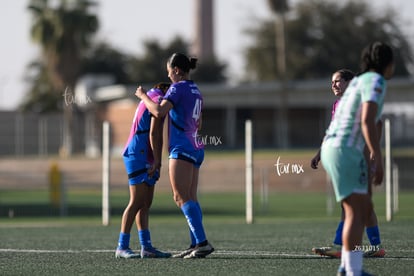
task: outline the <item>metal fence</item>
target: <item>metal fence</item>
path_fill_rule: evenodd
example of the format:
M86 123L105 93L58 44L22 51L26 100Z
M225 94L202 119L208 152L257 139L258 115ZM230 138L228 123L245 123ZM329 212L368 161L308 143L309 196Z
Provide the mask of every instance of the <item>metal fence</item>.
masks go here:
M5 112L0 112L0 128L1 132L0 139L0 156L14 156L37 155L45 156L58 154L63 142L63 114L50 114L44 115L33 113ZM81 113L74 116L73 129L73 152L84 152L85 146L85 115Z
M11 112L0 112L0 156L15 156L19 157L36 155L45 156L58 154L63 144L63 113L46 114ZM73 117L73 153L84 154L90 157L95 157L100 155L101 142L102 122L97 119L95 112L76 112ZM243 115L234 121L234 133L227 131L228 123L221 119L206 113L203 122L203 130L200 137L206 144L206 149L239 149L243 147ZM321 118L316 118L309 113L302 116L290 116L291 127L289 133L289 139L293 148L319 148L323 133ZM385 114L384 118L389 118L391 122L391 142L394 147L414 147L414 118L406 115L393 113ZM259 116L252 119L255 132L254 142L255 148L276 148L274 128L274 121ZM123 121L128 124L122 132L113 134L121 140L111 145L112 150L123 147L125 138L128 131L130 122L129 118ZM115 122L119 127L121 122Z

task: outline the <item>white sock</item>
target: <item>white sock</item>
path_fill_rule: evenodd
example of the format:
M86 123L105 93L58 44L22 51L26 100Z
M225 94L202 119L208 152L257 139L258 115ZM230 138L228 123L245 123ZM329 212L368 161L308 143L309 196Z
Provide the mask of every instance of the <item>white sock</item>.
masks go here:
M343 252L345 256L345 264L346 274L352 276L360 275L362 271L363 252L361 251L347 251Z
M341 259L340 268L345 268L345 256L346 258L345 250L344 246L342 246L341 251Z

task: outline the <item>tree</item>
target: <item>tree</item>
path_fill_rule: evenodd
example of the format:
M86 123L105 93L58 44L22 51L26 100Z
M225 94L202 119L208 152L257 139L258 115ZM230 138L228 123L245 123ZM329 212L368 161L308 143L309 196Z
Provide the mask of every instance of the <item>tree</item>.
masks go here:
M20 105L19 108L22 111L29 111L41 114L62 110L61 102L62 96L57 93L55 93L45 67L41 61L35 61L30 63L28 67L26 79L31 85L29 92Z
M396 60L396 74L401 76L408 75L408 68L413 62L412 48L396 22L395 12L391 11L381 14L372 14L372 9L367 3L354 1L338 2L323 0L308 0L297 3L285 23L287 47L286 56L286 75L288 79L306 79L326 77L339 68L347 67L355 71L359 70L360 51L369 43L375 40L381 40L393 46L395 50ZM251 81L261 81L280 80L280 73L274 61L278 58L276 54L274 22L266 19L256 27L246 31L254 38L255 44L247 48L246 55L247 72Z
M154 83L162 81L169 81L166 70L166 63L168 59L173 53L178 52L189 55L189 45L181 37L177 36L164 47L157 40L149 40L144 42L144 54L140 57L132 59L129 67L132 68L131 73L131 79L136 83ZM195 81L202 82L215 82L224 81L226 78L224 72L226 65L214 59L207 62L200 62L197 66L197 68L192 75L192 77Z
M176 36L169 44L164 47L156 40L150 40L144 41L144 53L141 57L137 57L131 60L131 77L134 83L139 83L152 83L151 84L159 82L169 81L166 70L166 63L168 59L173 52L179 52L186 53L188 47L182 38Z
M31 29L31 36L35 43L39 44L42 50L42 55L47 74L56 93L62 94L73 93L80 72L83 52L89 46L91 35L97 31L98 27L98 18L89 12L90 8L96 5L94 2L86 0L60 0L56 8L47 0L31 0L28 8L33 16L33 21ZM72 152L72 120L73 122L72 106L64 105L64 131L63 152L69 156Z
M131 69L130 62L133 57L124 53L113 48L109 45L103 42L100 42L90 48L87 52L82 62L81 75L92 73L93 74L109 74L113 76L116 83L131 83Z
M219 61L215 58L210 59L198 62L197 67L194 72L194 73L191 74L192 79L198 82L203 83L215 83L224 82L226 79L224 72L227 67L228 66L224 63Z

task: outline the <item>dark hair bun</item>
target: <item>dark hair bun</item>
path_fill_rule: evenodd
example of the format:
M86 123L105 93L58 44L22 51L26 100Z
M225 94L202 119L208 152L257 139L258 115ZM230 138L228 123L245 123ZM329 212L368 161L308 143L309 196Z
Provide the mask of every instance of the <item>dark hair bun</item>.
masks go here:
M190 58L190 69L195 69L197 64L197 60L198 62L197 58Z
M174 53L170 58L168 62L168 64L172 67L177 67L183 71L187 73L191 70L189 69L195 69L197 64L197 59L195 58L189 58L185 55L181 53Z

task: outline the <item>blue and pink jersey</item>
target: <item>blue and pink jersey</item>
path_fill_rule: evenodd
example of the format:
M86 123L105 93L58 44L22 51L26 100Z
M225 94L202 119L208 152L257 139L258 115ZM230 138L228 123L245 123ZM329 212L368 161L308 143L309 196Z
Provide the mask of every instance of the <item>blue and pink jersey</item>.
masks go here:
M134 116L133 121L128 139L123 153L124 157L133 155L137 159L145 160L150 163L154 162L153 161L153 155L149 139L149 134L151 122L151 115L145 105L142 100L138 105ZM160 103L164 96L161 90L153 88L146 93L155 103Z
M198 130L200 125L201 115L203 104L203 98L196 84L190 80L185 80L171 85L164 98L165 99L172 103L173 107L169 113L170 126L169 131L169 150L175 149L184 152L191 152L204 149L204 145L198 141Z
M335 101L332 106L331 118L331 122L334 118L335 112L339 104L340 99L339 99L335 100Z

